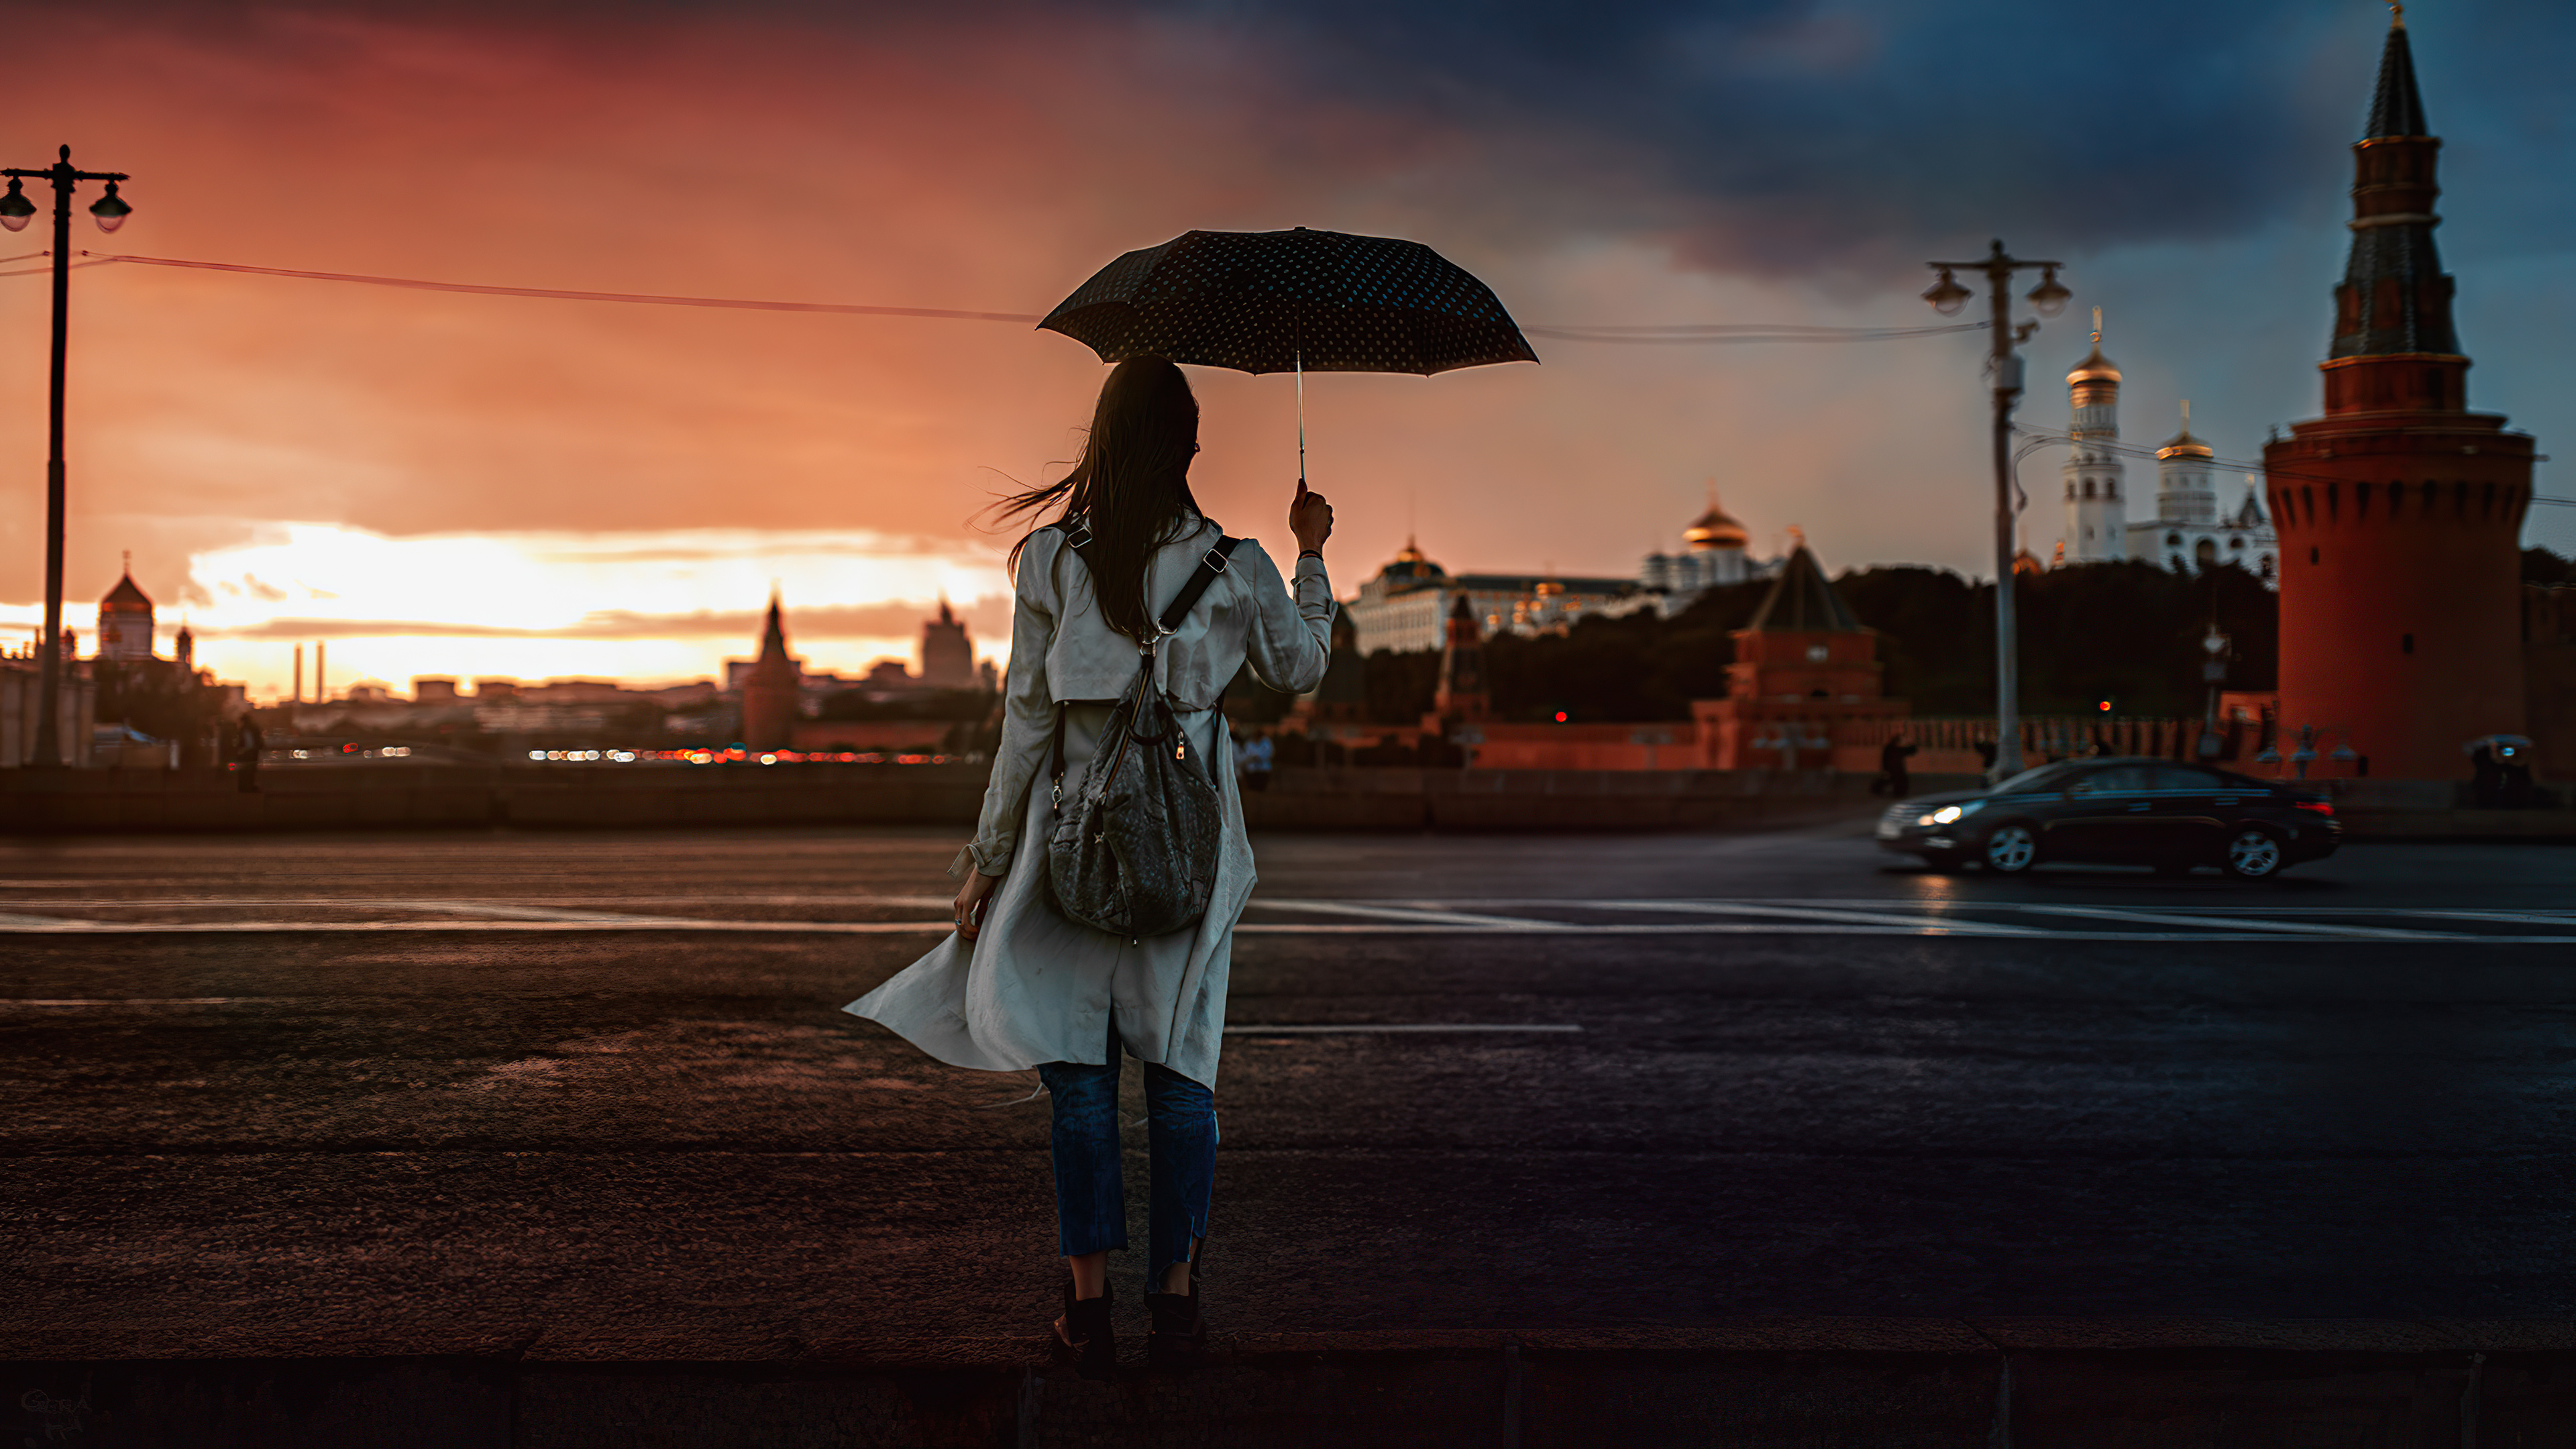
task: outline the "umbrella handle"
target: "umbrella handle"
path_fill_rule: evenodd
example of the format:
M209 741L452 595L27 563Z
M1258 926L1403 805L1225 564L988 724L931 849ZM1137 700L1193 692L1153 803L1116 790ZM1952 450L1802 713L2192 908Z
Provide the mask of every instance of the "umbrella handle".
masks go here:
M1299 471L1299 482L1302 488L1306 481L1306 451L1304 425L1304 403L1302 357L1302 349L1293 354L1295 361L1297 401L1297 428Z

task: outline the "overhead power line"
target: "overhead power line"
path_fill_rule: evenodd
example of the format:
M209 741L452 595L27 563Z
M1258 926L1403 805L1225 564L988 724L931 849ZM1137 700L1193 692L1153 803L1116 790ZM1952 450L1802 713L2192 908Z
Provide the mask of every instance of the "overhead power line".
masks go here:
M2341 483L2355 481L2343 476L2269 468L2264 463L2213 457L2208 462L2215 469L2261 475L2272 481ZM2088 438L2080 441L2096 450L2130 458L2155 459L2160 456L2158 449ZM2051 430L2016 427L2014 432L2038 441L2070 444L2079 441L2066 433ZM2576 499L2550 497L2534 494L2529 501L2540 504L2576 506Z
M1030 323L1040 320L1039 314L1009 313L831 303L719 298L489 285L394 277L83 251L80 255L105 263L118 263L359 284L413 290L541 299L746 310L915 317L932 319Z
M649 305L1036 324L1043 314L520 287L82 251L75 268L128 264L475 295ZM1804 324L1570 324L1525 326L1524 333L1558 340L1652 345L1886 341L1976 331L1993 325L1982 322L1903 328L1836 327ZM2213 466L2292 480L2312 476L2266 469L2263 464L2212 458ZM2095 442L2096 447L2129 457L2154 458L2153 449ZM2017 428L2025 436L2072 443L2067 434ZM2532 495L2532 503L2576 507L2576 500ZM0 259L0 264L52 256L49 249ZM0 272L1 277L45 274L51 267ZM2343 481L2316 475L2314 481Z
M127 264L474 295L648 305L1035 324L1043 314L776 300L727 298L509 286L83 251L78 266ZM1586 324L1534 325L1523 328L1528 335L1578 342L1661 345L1887 341L1980 330L1992 326L1988 321L1923 327L1839 327L1799 324L1669 324L1647 325ZM0 263L49 256L51 252L0 259ZM50 268L32 268L0 276L41 274Z
M1991 322L1980 322L1905 328L1835 327L1775 324L1720 324L1655 326L1527 325L1522 330L1529 336L1590 343L1683 345L1889 341L1990 329Z

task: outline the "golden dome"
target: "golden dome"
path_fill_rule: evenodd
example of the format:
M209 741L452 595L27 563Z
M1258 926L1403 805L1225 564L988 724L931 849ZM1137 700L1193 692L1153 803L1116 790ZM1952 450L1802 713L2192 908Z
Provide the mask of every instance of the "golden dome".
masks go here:
M2123 379L2118 367L2103 355L2100 348L2102 309L2096 306L2093 317L2092 348L2088 357L2067 375L2066 381L2071 388L2090 383L2107 383L2117 386Z
M1724 513L1718 506L1712 489L1708 509L1684 530L1684 539L1693 549L1744 548L1749 544L1749 533L1741 523Z
M2160 460L2180 457L2201 458L2214 458L2214 449L2190 434L2190 403L2186 398L2181 405L2182 429L2158 449L2157 455Z
M2097 337L2094 347L2086 359L2067 375L2066 380L2070 386L2092 383L2108 382L2116 385L2122 381L2122 373L2100 350Z

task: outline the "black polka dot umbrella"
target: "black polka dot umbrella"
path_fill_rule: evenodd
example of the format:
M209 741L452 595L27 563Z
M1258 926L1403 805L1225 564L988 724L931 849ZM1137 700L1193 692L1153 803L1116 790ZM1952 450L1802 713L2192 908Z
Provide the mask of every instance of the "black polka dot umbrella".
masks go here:
M1299 372L1302 475L1302 373L1310 370L1432 374L1479 365L1539 359L1490 288L1425 245L1412 241L1297 228L1270 232L1190 231L1162 245L1126 253L1101 269L1038 323L1089 345L1108 363L1145 355L1254 373Z

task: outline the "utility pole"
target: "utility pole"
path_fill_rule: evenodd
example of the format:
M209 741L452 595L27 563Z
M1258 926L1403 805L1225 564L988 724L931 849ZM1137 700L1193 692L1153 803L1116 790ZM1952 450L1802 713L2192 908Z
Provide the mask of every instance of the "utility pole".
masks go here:
M53 246L46 557L46 598L41 640L39 715L31 764L42 769L63 766L58 716L62 667L61 628L65 519L64 404L67 341L68 270L71 251L71 203L76 182L106 181L105 193L89 210L103 231L113 232L132 210L118 195L117 183L128 178L125 173L81 171L71 166L69 145L63 145L56 165L42 169L0 168L10 184L0 199L0 225L13 232L23 229L35 213L35 206L23 195L22 182L29 179L50 181L55 191Z
M1926 263L1940 272L1938 281L1922 295L1943 315L1956 315L1974 294L1954 279L1957 271L1982 272L1989 280L1992 312L1989 369L1992 379L1992 459L1996 493L1994 536L1996 563L1997 736L1993 778L1997 781L2020 771L2014 547L2017 516L2011 466L2011 412L2023 388L2023 362L2015 348L2038 329L2038 322L2012 324L2010 288L2017 270L2043 269L2043 280L2026 296L2040 316L2051 317L2060 313L2072 294L2055 280L2061 262L2012 258L1997 238L1987 257L1976 261Z

